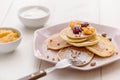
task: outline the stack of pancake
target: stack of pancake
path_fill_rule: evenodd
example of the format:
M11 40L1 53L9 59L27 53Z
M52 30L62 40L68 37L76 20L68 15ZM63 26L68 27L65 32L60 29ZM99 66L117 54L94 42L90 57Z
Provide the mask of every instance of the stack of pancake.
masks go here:
M90 35L86 35L82 33L80 34L74 34L72 30L70 28L67 28L63 29L60 33L60 37L70 44L77 47L81 47L90 46L98 43L98 36L97 38L96 33L94 33Z
M59 58L61 59L69 57L74 54L78 55L76 56L80 58L82 62L82 65L88 64L93 58L94 56L94 54L101 57L105 57L112 56L114 53L114 46L110 40L105 37L101 36L101 35L96 33L96 29L92 34L87 35L82 32L79 34L74 34L71 28L70 27L66 27L68 28L65 28L61 31L59 35L56 35L47 39L47 45L49 49L54 50L59 50L58 55ZM81 65L81 64L79 65L80 67Z

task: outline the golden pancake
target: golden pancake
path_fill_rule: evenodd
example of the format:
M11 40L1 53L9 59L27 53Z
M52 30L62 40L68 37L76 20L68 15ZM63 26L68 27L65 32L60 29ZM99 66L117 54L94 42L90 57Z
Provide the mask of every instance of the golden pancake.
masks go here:
M65 41L70 42L82 42L86 40L87 40L87 38L83 39L72 39L68 37L67 36L67 32L68 28L63 29L60 33L61 39L62 37Z
M114 46L111 41L110 41L106 38L99 35L99 37L98 35L99 40L98 44L92 46L86 47L86 48L95 54L102 57L106 57L110 56L114 54Z
M82 42L78 43L74 43L68 42L69 44L77 47L82 47L94 45L98 43L99 41L98 37L96 36L95 35L92 39Z
M74 34L71 28L67 28L67 37L68 37L72 39L82 39L89 38L95 35L96 35L95 31L93 34L89 35L85 35L84 33L78 34Z
M90 51L85 48L72 47L69 47L61 49L58 53L58 57L61 61L61 59L69 58L73 59L74 62L73 65L78 66L82 66L87 64L93 59L94 55L94 54L90 52ZM79 62L78 63L78 61L79 61Z
M64 48L70 46L69 44L58 35L51 37L47 39L47 45L48 49L58 50L62 48Z

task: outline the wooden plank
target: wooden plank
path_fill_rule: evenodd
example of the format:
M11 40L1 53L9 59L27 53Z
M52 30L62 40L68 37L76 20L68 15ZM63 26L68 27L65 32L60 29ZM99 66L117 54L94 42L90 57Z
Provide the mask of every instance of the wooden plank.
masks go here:
M11 6L14 0L0 0L0 25L1 25L3 21L9 10L9 9Z
M55 24L56 24L68 21L75 20L80 20L85 21L98 23L99 21L98 16L99 16L98 1L92 0L88 0L90 1L86 0L82 1L84 0L70 0L72 1L68 0L59 0L54 3L55 5L55 9L53 6L54 12L51 12L52 18L50 18L51 23L48 25Z
M119 16L120 12L120 4L119 6L120 1L118 0L104 0L106 1L102 0L100 2L100 23L103 24L118 28L120 28L119 26L120 26L119 22L120 24L120 17L119 19L120 15Z
M21 30L22 34L22 41L15 51L11 53L5 55L1 55L0 58L0 80L15 80L29 74L39 70L39 68L40 60L36 59L33 54L33 36L34 30L30 30L24 27L19 20L17 14L18 11L21 7L33 4L35 0L29 1L31 0L15 0L9 11L6 16L4 21L1 25L6 27L8 26L16 28L20 30Z

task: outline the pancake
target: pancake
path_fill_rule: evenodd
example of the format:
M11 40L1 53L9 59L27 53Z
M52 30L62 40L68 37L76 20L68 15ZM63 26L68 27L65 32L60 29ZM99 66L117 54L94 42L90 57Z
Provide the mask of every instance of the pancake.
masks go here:
M64 28L66 29L63 29L60 33L61 38L68 42L82 42L86 40L87 40L87 38L85 39L72 39L68 37L67 36L67 32L68 28Z
M99 40L98 44L92 46L86 47L86 48L95 54L102 57L106 57L110 56L114 54L114 46L111 41L110 41L106 38L99 35L99 37L98 35Z
M69 44L77 47L82 47L94 45L98 43L99 41L98 37L96 36L91 39L83 42L78 43L74 43L68 42Z
M78 66L83 66L87 64L93 59L94 55L94 54L90 52L90 51L85 48L72 47L69 47L61 49L58 53L58 58L61 60L66 58L70 58L73 59L73 65ZM79 61L79 62L78 63L78 61Z
M47 42L47 45L48 49L58 50L62 48L64 48L70 46L69 44L58 35L48 38L46 42Z
M90 35L86 35L82 33L80 34L74 34L71 28L67 28L67 37L71 38L72 39L83 39L92 37L92 36L96 35L95 31L94 33Z

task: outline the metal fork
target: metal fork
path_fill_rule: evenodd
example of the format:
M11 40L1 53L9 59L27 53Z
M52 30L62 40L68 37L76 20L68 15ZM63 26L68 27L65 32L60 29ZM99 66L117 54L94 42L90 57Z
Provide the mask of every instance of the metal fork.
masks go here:
M48 68L44 70L36 72L24 77L19 79L20 80L34 80L44 76L53 71L57 69L61 69L71 66L69 65L73 65L71 64L72 60L73 59L71 59L67 58L69 59L64 59L60 61L53 67Z

